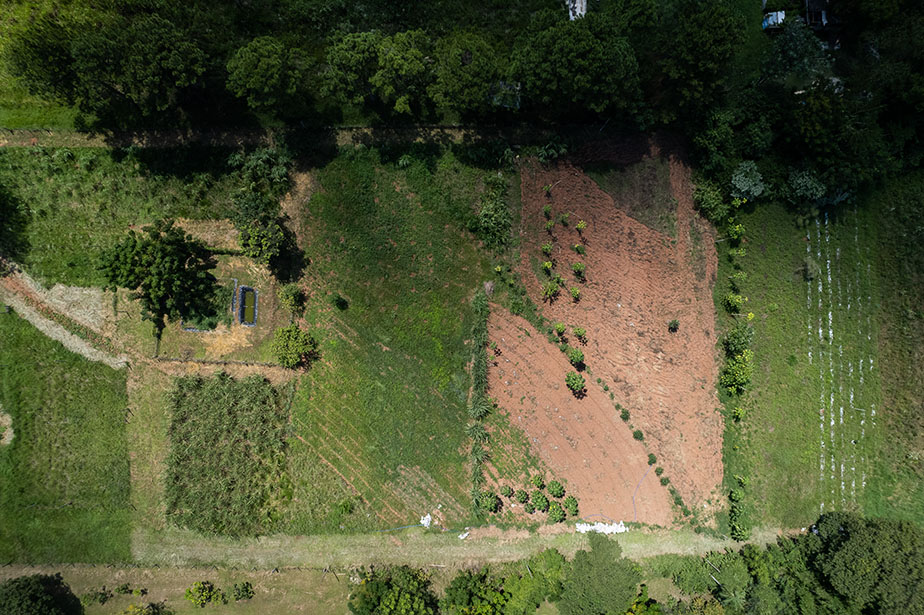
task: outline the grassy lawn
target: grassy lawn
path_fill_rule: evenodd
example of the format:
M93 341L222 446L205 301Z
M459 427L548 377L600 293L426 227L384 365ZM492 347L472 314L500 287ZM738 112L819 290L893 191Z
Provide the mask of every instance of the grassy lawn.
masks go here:
M308 249L312 265L311 295L306 320L322 332L321 359L312 369L294 404L294 427L316 460L319 455L370 502L379 518L366 521L369 528L417 522L417 518L441 504L443 516L452 521L467 517L469 484L465 460L465 404L470 381L465 369L472 353L466 342L473 320L469 302L475 290L492 275L488 258L459 223L473 208L484 172L462 165L450 154L423 154L401 164L382 162L376 151L360 150L340 156L317 174L320 188L309 203L305 226L311 230ZM331 501L292 517L289 531L303 533L334 529L329 522ZM310 499L325 487L295 477L297 492Z
M671 237L676 237L676 204L671 193L668 160L654 157L626 166L620 166L607 162L592 163L583 165L583 171L598 184L602 190L613 197L617 207L640 222Z
M11 444L0 449L0 560L26 562L122 562L130 560L129 462L125 430L126 374L86 360L47 338L13 312L0 315L0 393L4 411L12 416L15 435Z
M222 217L235 182L225 164L229 152L223 149L187 148L170 150L140 149L111 150L95 148L3 148L0 152L0 184L28 215L25 248L19 258L28 271L48 284L100 285L104 280L96 268L97 254L125 234L130 225L145 224L164 216L196 218Z
M749 477L758 522L777 523L785 527L803 527L823 512L848 509L870 514L921 519L921 482L913 477L913 462L896 458L894 441L909 430L914 412L898 418L895 408L883 407L884 398L896 398L880 377L913 353L907 329L893 360L881 360L880 329L904 314L887 305L893 299L883 289L906 283L896 273L896 260L884 257L892 242L882 233L883 199L870 198L828 213L800 229L791 214L778 204L761 204L738 218L747 228L746 256L734 258L748 276L741 293L749 298L741 314L753 312L755 371L750 394L742 400L731 400L727 406L744 408L743 428L729 430L725 446L727 483L737 475ZM720 246L719 279L716 288L717 304L729 288L727 278L734 270L726 243ZM920 390L921 376L908 373L903 390ZM723 319L725 329L734 324L731 316Z

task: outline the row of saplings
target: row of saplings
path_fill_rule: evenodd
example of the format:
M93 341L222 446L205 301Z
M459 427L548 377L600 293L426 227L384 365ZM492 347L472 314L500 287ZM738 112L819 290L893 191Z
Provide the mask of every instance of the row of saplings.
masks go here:
M519 503L527 514L542 513L547 513L549 523L559 523L565 521L567 517L577 517L579 513L578 499L572 495L565 496L566 492L562 484L556 480L552 480L546 485L542 477L536 474L529 480L534 489L531 494L524 488L515 489L507 484L501 487L499 496L491 491L483 491L479 500L479 505L485 513L499 513L503 507L505 498L508 504ZM542 490L547 490L547 495Z

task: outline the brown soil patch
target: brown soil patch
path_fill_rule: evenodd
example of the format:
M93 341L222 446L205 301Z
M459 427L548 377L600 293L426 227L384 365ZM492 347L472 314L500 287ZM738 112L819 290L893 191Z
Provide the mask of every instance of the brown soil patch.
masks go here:
M2 405L0 405L0 446L6 446L12 443L14 436L14 431L12 425L12 417L4 411Z
M292 186L281 202L281 211L287 219L287 225L292 229L296 236L297 242L300 248L305 249L308 239L308 231L305 227L305 218L307 214L307 204L316 188L314 179L310 172L297 171L292 174Z
M671 191L678 202L676 241L630 218L597 184L571 163L564 162L551 169L525 168L522 174L523 227L521 272L529 293L537 303L541 301L540 282L530 262L541 255L539 246L551 239L544 229L543 206L551 204L554 215L570 211L569 227L556 224L553 237L555 270L583 292L579 303L574 303L563 288L562 296L544 308L548 318L587 329L586 363L594 377L588 379L588 399L570 407L576 414L548 413L543 429L552 432L555 421L569 426L579 420L597 427L576 444L584 450L610 450L614 478L626 480L618 468L638 456L645 469L641 445L611 447L607 438L628 435L630 430L614 415L613 402L594 380L602 377L619 403L631 410L631 423L645 433L645 442L688 505L702 510L705 500L718 490L722 477L721 449L723 422L717 410L714 307L712 292L716 274L715 240L709 226L701 223L693 210L690 171L675 155L669 157ZM554 371L549 374L545 357L536 363L521 361L519 379L533 379L540 388L546 380L564 389L564 374L570 369L559 352ZM608 468L598 467L599 481L589 482L590 476L563 474L582 496L582 512L593 512L584 504L600 486L613 484ZM625 164L627 153L614 145L599 145L582 153L585 161L592 157ZM585 262L587 283L578 283L571 272L572 263ZM651 518L639 511L639 521L666 521L659 507L654 507ZM669 320L679 319L680 330L672 335L666 328ZM577 243L585 244L587 253L582 258L569 247ZM545 444L540 444L543 454L555 459L560 455ZM578 219L588 222L582 238L575 229ZM545 196L543 185L557 184L551 198ZM509 332L509 324L497 322L496 329ZM655 146L646 155L658 155ZM628 152L637 156L636 145ZM505 356L524 351L518 348ZM610 516L626 519L626 514Z
M525 321L495 308L489 319L490 338L503 350L497 366L489 368L489 388L499 403L509 414L509 420L524 431L532 447L554 474L566 480L568 491L579 499L582 518L601 515L619 520L669 524L673 518L667 490L660 486L652 473L647 478L647 452L643 444L632 439L631 433L619 419L607 394L597 387L589 386L585 398L577 399L565 385L563 376L572 369L564 355Z
M205 346L205 354L208 359L219 359L229 355L235 351L249 347L253 344L253 328L234 323L230 327L220 323L214 331L199 334Z

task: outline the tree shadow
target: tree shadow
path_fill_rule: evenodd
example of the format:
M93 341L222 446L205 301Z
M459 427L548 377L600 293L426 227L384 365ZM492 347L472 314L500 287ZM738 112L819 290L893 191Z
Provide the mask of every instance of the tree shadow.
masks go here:
M283 234L283 243L278 255L273 258L269 264L270 271L277 280L284 284L297 281L302 275L305 268L310 262L302 250L298 247L296 236L286 223L288 218L279 219L279 224Z
M22 259L29 252L30 244L27 234L27 230L29 222L29 217L23 204L4 186L0 185L0 259L5 258L16 260Z

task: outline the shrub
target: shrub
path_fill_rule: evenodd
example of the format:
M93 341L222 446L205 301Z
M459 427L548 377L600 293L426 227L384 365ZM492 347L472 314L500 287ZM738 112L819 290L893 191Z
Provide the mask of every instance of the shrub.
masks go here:
M559 285L552 281L546 281L542 286L542 295L544 300L548 300L550 301L556 297L559 293Z
M559 214L559 221L562 225L567 227L568 225L570 213L565 213Z
M697 209L709 220L715 224L724 219L728 214L728 206L724 201L721 191L716 187L714 183L708 181L704 181L696 184L694 191L694 203Z
M545 486L544 480L541 475L533 475L530 480L531 484L537 489L542 490Z
M532 514L534 513L536 509L533 503L529 502L524 505L524 509L527 514Z
M549 256L550 256L553 250L553 244L549 242L547 242L541 246L541 250L544 255Z
M546 275L551 275L551 274L553 267L553 263L550 261L545 261L541 263L541 268Z
M742 295L729 291L723 299L723 305L728 312L734 314L739 313L746 299Z
M743 392L750 383L753 373L753 352L748 349L737 355L728 359L724 367L720 376L720 383L731 394L739 394Z
M629 410L625 408L619 407L620 409L620 417L624 422L628 422L630 418L630 414Z
M556 333L560 336L564 335L566 331L566 326L564 323L558 322L554 324L554 329Z
M466 428L466 432L468 436L473 442L480 443L484 443L489 439L489 435L484 426L480 422L475 422L469 424Z
M587 228L587 224L585 220L581 220L577 223L576 228L579 233L581 233Z
M495 513L499 511L501 504L500 500L495 493L489 491L485 491L480 494L478 504L481 510L487 513Z
M566 517L565 512L562 507L558 502L551 502L549 506L548 514L548 518L549 522L554 523L559 523L564 521Z
M124 583L117 586L114 590L115 593L121 595L128 595L132 593L131 587L129 583Z
M669 484L670 480L667 476L661 476L660 480L661 486L665 486Z
M764 193L765 187L762 177L754 161L742 161L738 166L732 176L731 182L732 186L732 196L736 198L751 200L758 198Z
M565 492L564 488L559 481L553 479L548 485L547 489L550 495L556 498L560 498L564 496Z
M740 406L736 406L732 413L732 417L735 422L740 422L744 418L745 414L745 409Z
M570 516L577 516L579 512L578 504L578 500L572 495L568 495L563 501L563 506Z
M130 604L122 613L122 615L175 615L175 612L163 602L150 602L146 604Z
M664 470L664 468L659 466L655 468L655 472L656 476L660 476L663 474Z
M537 490L533 492L531 498L531 502L535 507L538 510L542 512L547 512L549 508L550 503L546 495L544 495L541 491Z
M751 531L751 522L743 506L740 502L733 502L730 507L729 512L729 519L730 533L732 538L737 541L745 541L750 537Z
M515 497L516 501L522 504L526 504L529 500L529 496L528 492L523 489L520 489L515 492Z
M569 291L571 296L574 301L579 301L581 296L581 291L579 288L575 287L571 287Z
M546 222L545 229L546 231L551 234L553 230L555 225L555 221L553 220L549 220Z
M509 498L513 495L514 491L513 490L510 486L506 485L505 485L501 487L500 492L502 496Z
M580 255L585 255L586 251L585 247L581 244L574 244L572 247L573 250Z
M551 220L552 206L547 204L543 208L543 213L544 217L548 220ZM549 186L549 191L547 192L550 192L550 188Z
M568 358L572 365L577 366L584 364L584 353L580 349L574 348L568 348L566 354Z
M579 262L572 264L572 270L575 275L575 277L581 280L585 279L586 264Z
M573 393L578 394L584 390L586 383L584 378L576 372L569 372L566 376L565 380L568 387Z
M743 225L739 223L734 224L729 224L727 230L727 234L729 238L732 242L738 242L744 235L745 229Z
M565 285L565 283L564 279L561 275L556 273L552 276L552 280L557 286L561 287Z
M309 333L301 329L298 325L294 323L284 327L276 329L271 347L274 357L281 366L290 369L308 365L317 358L317 343Z
M298 284L292 283L283 285L279 290L278 295L280 305L286 310L295 316L300 316L304 309L305 296Z
M635 430L634 430L632 435L634 439L640 441L644 440L644 435L642 431L637 429Z
M254 597L255 593L252 585L248 580L243 582L234 584L232 592L234 600L237 601L248 600Z
M113 591L104 586L99 589L91 590L81 595L80 599L80 603L85 606L89 606L95 604L103 605L113 598Z
M512 218L506 197L507 189L507 181L501 173L487 175L484 181L485 190L481 197L480 207L477 220L477 226L480 237L489 248L496 249L501 248L509 243Z
M738 502L742 500L744 495L743 489L739 488L733 488L729 493L729 497L730 501L734 502Z
M674 333L678 331L679 329L679 320L675 319L672 319L668 324L668 328L669 332Z
M743 271L738 271L733 274L729 276L729 281L732 288L735 293L740 293L743 284L747 279L747 273Z
M195 583L185 591L185 598L196 606L202 608L211 603L227 604L228 600L223 591L215 587L210 581L200 581Z
M733 357L741 354L748 349L753 338L754 332L752 327L744 322L740 322L733 328L728 331L723 340L723 346L727 356Z
M258 222L252 222L240 229L240 240L243 254L264 265L269 265L278 258L285 246L286 239L284 231L278 222L274 220L266 223Z
M586 330L581 327L576 327L572 329L574 334L581 342L586 342Z
M648 466L653 465L655 464L657 460L656 456L652 453L648 453Z
M261 192L280 197L287 189L289 185L289 167L292 161L288 152L280 148L259 148L248 154L240 152L232 154L228 160L229 166L239 169L240 177L245 188L253 192Z
M480 420L487 416L493 408L493 404L489 397L479 396L473 399L468 411L470 418L476 420Z

